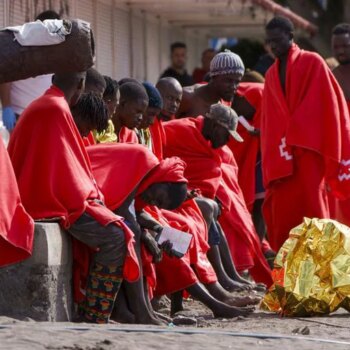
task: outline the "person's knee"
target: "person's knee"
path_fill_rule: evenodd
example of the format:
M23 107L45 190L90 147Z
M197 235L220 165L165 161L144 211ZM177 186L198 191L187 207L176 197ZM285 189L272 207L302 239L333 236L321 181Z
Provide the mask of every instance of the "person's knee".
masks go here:
M218 212L218 206L216 202L210 199L206 198L198 198L198 200L196 200L197 204L201 211L204 218L209 222L217 218Z
M104 265L123 265L125 258L127 249L126 244L126 240L124 231L120 228L113 224L109 224L106 228L105 234L101 235L101 239L96 256L96 260L100 263Z

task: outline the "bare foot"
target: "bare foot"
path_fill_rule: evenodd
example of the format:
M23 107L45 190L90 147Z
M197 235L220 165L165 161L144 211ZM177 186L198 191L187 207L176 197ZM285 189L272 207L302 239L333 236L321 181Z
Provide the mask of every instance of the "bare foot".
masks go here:
M138 324L143 324L156 325L163 326L168 324L169 323L165 320L162 320L155 315L151 314L145 314L143 315L137 319L135 319L135 323Z
M154 315L159 319L168 322L166 323L171 323L172 321L173 320L169 317L161 313L157 312L154 311Z
M219 278L219 282L226 291L233 292L248 291L252 290L252 286L249 284L239 282L234 280L228 279L220 280Z
M258 304L261 300L261 298L256 296L242 296L244 297L236 296L232 296L224 299L223 302L231 306L238 307L244 307L250 305L254 305Z
M255 308L239 308L227 305L220 303L220 305L214 310L212 310L215 318L232 318L240 316L246 316L253 312Z
M118 323L133 324L135 323L135 317L133 313L126 307L124 307L124 303L123 305L122 303L118 305L119 307L114 306L110 319L110 321L114 321Z

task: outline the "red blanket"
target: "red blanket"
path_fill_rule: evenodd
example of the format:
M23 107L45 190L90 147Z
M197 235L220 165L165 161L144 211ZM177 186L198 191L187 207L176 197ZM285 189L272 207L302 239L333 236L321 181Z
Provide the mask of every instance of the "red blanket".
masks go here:
M335 219L340 222L346 224L344 225L350 226L350 199L342 200L336 198L331 194L330 193L329 200L330 210L331 214L331 218ZM347 105L350 114L350 101L347 101Z
M120 131L118 135L118 142L123 143L139 143L138 140L137 136L134 130L131 130L124 126L123 126Z
M258 154L260 150L260 138L252 135L239 123L237 130L244 140L244 142L240 143L236 142L232 137L228 145L233 153L238 166L238 181L243 193L248 209L252 211L255 198L255 187L256 181L255 177L256 173L256 165ZM256 111L253 119L249 121L251 125L260 130L261 104L264 85L260 83L246 83L244 82L239 84L237 94L244 97L252 105Z
M322 58L315 53L300 50L298 46L294 44L290 51L288 59L286 82L286 95L283 94L278 75L279 65L278 61L271 67L266 76L265 88L263 98L263 110L261 126L264 181L267 187L273 181L293 174L292 147L300 147L316 152L322 156L326 165L325 176L333 191L339 196L348 198L350 194L350 174L347 164L350 160L350 121L345 99L340 87Z
M87 147L86 149L90 159L93 174L96 179L100 189L104 195L106 206L113 211L119 207L138 186L147 173L157 166L159 162L155 156L143 146L138 144L120 143L111 143Z
M0 136L0 163L1 175L0 198L0 266L18 262L27 258L31 255L33 242L34 230L34 222L27 213L22 205L15 176L8 154Z
M217 197L223 205L223 210L219 220L223 227L234 259L238 270L250 269L255 280L270 285L272 281L269 268L261 251L260 243L255 231L250 214L247 209L237 180L237 168L231 151L226 147L215 151L200 133L203 126L203 116L172 121L164 124L167 137L167 144L165 150L165 156L171 156L176 155L183 159L187 164L185 175L189 182L190 189L200 189L204 196L213 199Z
M158 159L163 159L163 150L164 146L166 143L166 138L164 130L162 123L158 118L155 118L154 124L149 127L152 139L152 149L153 153L157 156Z
M155 207L146 206L139 200L137 200L137 209L140 210L140 204L154 218L164 225L170 226L189 233L193 235L193 239L188 253L182 259L174 258L170 258L165 254L162 262L156 265L156 276L154 273L154 264L151 264L150 254L142 247L143 270L149 284L153 288L156 295L162 295L185 289L190 286L199 281L206 284L217 282L216 274L208 260L206 254L208 250L207 237L207 228L202 215L196 203L192 200L186 201L181 207L174 211L160 210ZM159 182L159 176L164 176L167 171L165 178L169 181L173 179L180 179L184 172L178 167L171 167L166 164L173 163L173 157L163 160L159 166L165 170L160 172L156 168L151 171L140 185L138 191L139 193L148 187L151 182ZM163 157L163 147L165 144L165 133L161 122L153 129L158 132L152 132L152 144L156 146L155 153L159 156ZM182 177L182 183L188 180ZM171 276L168 271L172 271Z
M168 158L159 162L155 156L144 146L135 144L122 144L107 144L88 147L87 151L92 164L93 173L100 188L104 194L107 206L112 210L118 208L131 193L137 188L136 194L140 194L154 183L169 182L188 182L183 176L185 163L177 157ZM199 269L204 267L197 260L189 258L180 259L168 257L164 255L164 259L161 263L156 265L160 272L162 277L156 279L154 267L151 256L146 250L142 249L143 270L151 289L157 288L156 293L168 293L184 289L193 284L197 281L190 264L198 263ZM146 207L146 209L151 215L164 224L188 231L189 229L181 215L169 212L174 221L166 220L164 215L159 209ZM200 272L204 283L208 280L209 272ZM196 237L193 241L194 249L189 249L192 254L198 244ZM192 229L199 230L204 229L193 224ZM199 216L192 205L192 214ZM171 277L168 272L172 271L172 277L176 271L176 278ZM179 221L175 222L174 215Z
M343 198L348 198L350 193L350 173L348 164L350 163L350 122L345 100L338 84L322 58L315 53L300 50L298 46L294 44L289 52L286 76L286 93L283 93L279 78L279 65L278 61L271 67L266 76L262 107L261 133L264 181L267 191L264 212L270 240L274 249L278 249L280 245L288 237L289 231L292 227L301 223L304 216L309 215L321 218L330 216L325 189L325 179L330 186L334 195ZM299 195L302 190L306 191L303 196ZM282 182L288 180L288 185Z
M90 162L81 137L72 117L69 107L61 90L53 86L41 97L32 103L24 112L11 137L9 148L9 152L17 179L20 192L24 206L34 219L53 218L58 218L65 229L72 225L85 211L103 225L114 223L124 230L128 247L128 251L124 268L124 277L131 281L138 279L139 275L139 269L136 255L133 245L133 234L127 227L120 218L104 206L94 201L103 199L92 174Z

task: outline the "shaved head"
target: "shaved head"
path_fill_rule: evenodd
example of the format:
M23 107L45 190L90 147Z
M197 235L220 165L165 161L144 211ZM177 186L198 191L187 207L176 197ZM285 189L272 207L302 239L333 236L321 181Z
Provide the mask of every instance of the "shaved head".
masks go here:
M147 93L145 89L142 85L138 83L131 82L129 83L125 83L120 86L120 102L116 110L115 116L113 118L115 126L117 122L121 125L131 129L140 127L142 120L143 114L145 113L148 106L149 100Z
M53 84L57 87L62 90L68 103L71 107L75 105L78 101L81 95L84 90L85 84L86 72L59 72L54 74L53 79Z
M169 77L165 77L161 79L160 79L156 85L156 87L162 94L162 90L167 89L175 89L179 91L181 90L182 92L182 87L178 80L174 79L176 78Z
M85 92L93 92L102 97L106 88L106 82L104 78L97 70L93 68L89 68L86 73L85 90Z
M146 99L148 103L148 97L147 93L145 89L142 84L131 82L127 82L129 83L125 83L120 86L120 97L121 101L128 101L141 99L145 101Z
M173 119L179 108L181 102L183 90L181 85L175 78L169 77L161 78L156 85L156 87L159 91L162 97L163 101L163 108L160 114L160 118L165 121Z
M136 79L128 77L124 77L126 78L121 78L123 79L119 80L118 84L119 82L119 86L120 86L126 83L135 83L141 85L142 85L142 83Z

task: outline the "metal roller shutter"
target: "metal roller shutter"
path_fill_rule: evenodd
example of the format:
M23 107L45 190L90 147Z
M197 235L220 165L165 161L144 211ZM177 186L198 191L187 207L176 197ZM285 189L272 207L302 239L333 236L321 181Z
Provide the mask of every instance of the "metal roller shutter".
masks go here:
M97 5L98 16L97 17L97 25L96 23L97 30L95 35L96 39L96 46L97 50L96 52L97 68L100 73L110 76L113 76L113 26L112 22L113 10L113 6L98 2Z
M31 20L32 20L32 15L31 17L32 9L32 5L31 1L27 0L28 1L18 0L12 0L8 2L8 8L9 12L8 15L9 25L20 25Z
M160 50L161 58L160 67L162 72L169 66L170 62L170 43L171 45L170 38L169 27L167 26L162 26L161 29L160 33L161 39L161 45Z
M96 35L95 30L96 30L94 20L94 9L93 0L78 0L80 1L76 1L76 17L90 23L95 35Z
M159 42L160 44L159 31L159 24L150 20L148 22L147 20L146 37L147 37L146 41L147 65L146 64L147 70L147 75L146 73L147 80L155 84L161 74L160 70L159 53L160 47Z
M131 59L130 34L129 12L115 7L114 12L114 17L115 33L114 37L115 43L115 73L117 80L125 77L130 77L131 73Z
M144 81L145 77L145 43L144 23L144 19L137 15L132 15L132 56L133 60L132 71L132 76L136 79Z

